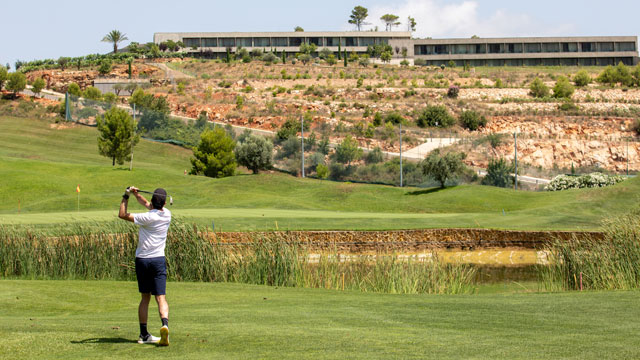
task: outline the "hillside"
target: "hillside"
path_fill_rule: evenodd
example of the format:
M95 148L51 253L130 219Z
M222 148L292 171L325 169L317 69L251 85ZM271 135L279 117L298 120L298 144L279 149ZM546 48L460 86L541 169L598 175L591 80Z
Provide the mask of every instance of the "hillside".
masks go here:
M0 117L0 198L5 199L0 205L0 223L51 223L76 220L114 220L121 193L128 184L151 190L158 186L165 187L174 198L176 204L171 208L177 216L208 224L214 219L225 230L245 230L270 228L301 229L380 229L454 227L479 227L521 229L596 229L603 218L625 212L637 205L640 192L640 180L634 179L612 188L571 191L557 193L525 192L482 186L461 186L443 190L364 185L296 178L278 173L238 176L220 179L184 175L184 170L189 168L190 151L183 148L143 140L135 151L133 172L128 170L128 165L112 167L109 160L98 155L96 143L97 131L93 128L55 124L51 121L8 117ZM75 189L79 184L81 189L79 214Z

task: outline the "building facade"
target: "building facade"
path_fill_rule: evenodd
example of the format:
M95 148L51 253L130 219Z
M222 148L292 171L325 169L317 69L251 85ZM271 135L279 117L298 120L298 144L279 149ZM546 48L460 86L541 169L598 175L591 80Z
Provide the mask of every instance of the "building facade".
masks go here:
M172 33L154 33L154 41L157 45L167 40L182 41L185 45L187 51L196 55L215 58L225 56L228 50L234 53L238 48L257 49L292 54L298 52L302 43L316 44L318 50L326 48L334 52L340 50L349 52L366 53L368 45L385 44L391 45L394 59L420 60L427 65L439 66L453 61L459 66L467 65L472 66L595 66L614 65L621 62L628 65L638 64L638 36L594 37L548 37L502 38L442 39L413 39L410 32L367 32L264 32L246 33L234 32Z

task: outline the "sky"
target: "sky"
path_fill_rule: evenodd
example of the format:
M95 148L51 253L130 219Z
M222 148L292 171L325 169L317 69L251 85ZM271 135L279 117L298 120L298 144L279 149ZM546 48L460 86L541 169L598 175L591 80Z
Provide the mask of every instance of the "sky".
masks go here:
M279 1L157 0L153 1L141 0L80 1L74 0L32 0L28 2L4 1L0 8L3 29L0 33L0 64L10 63L12 70L16 60L29 60L110 52L112 46L100 40L110 31L116 29L126 34L130 41L144 43L152 41L154 32L224 31L292 31L295 26L301 26L307 31L342 31L355 29L347 21L352 9L359 4L369 9L368 29L385 29L379 17L388 13L399 15L403 23L396 30L406 30L406 17L411 16L416 19L417 27L414 37L448 38L453 37L547 36L640 35L640 23L637 19L640 12L640 1L622 0L612 2L588 0L538 0L534 1L510 0L424 0L350 1L346 0L298 1L287 0Z

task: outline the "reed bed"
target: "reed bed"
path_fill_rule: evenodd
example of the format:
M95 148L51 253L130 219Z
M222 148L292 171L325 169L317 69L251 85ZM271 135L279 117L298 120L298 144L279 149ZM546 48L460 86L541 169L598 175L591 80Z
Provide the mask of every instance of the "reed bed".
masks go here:
M437 255L426 261L407 261L395 255L381 254L374 257L362 257L354 261L344 261L337 253L321 255L317 263L310 261L309 244L302 236L283 233L256 235L251 243L239 245L220 244L206 230L190 224L177 222L172 225L167 238L167 265L170 279L176 281L231 282L276 286L320 288L403 294L408 293L451 294L470 293L474 291L475 268L461 264L445 264L439 261ZM65 226L49 231L0 226L0 276L7 278L48 279L94 279L135 280L134 255L138 240L137 227L120 222L102 226L109 232L97 231L93 225Z
M569 241L557 239L550 242L548 247L550 266L540 267L540 275L544 288L551 291L566 290L628 290L640 288L640 212L636 211L628 215L605 222L604 239L592 236L580 237L575 236Z

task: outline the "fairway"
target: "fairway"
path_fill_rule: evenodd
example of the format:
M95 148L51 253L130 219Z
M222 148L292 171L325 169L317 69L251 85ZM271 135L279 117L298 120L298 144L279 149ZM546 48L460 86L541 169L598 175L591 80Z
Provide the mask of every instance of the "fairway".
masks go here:
M220 179L183 175L189 167L190 151L180 147L143 140L135 151L133 172L126 166L111 166L111 161L98 155L95 129L81 126L58 126L48 121L7 117L0 117L0 198L7 199L0 204L0 224L33 224L44 226L70 222L102 222L114 219L123 189L132 184L147 190L162 186L175 198L172 211L177 218L210 226L214 222L217 230L225 231L279 230L368 230L442 228L484 228L526 230L598 230L604 218L625 213L635 206L640 198L640 179L632 179L614 187L556 192L529 192L475 185L468 185L439 189L401 188L387 186L344 183L297 178L280 173L267 173L256 175L241 175ZM144 211L138 204L131 204L131 211ZM81 190L79 197L75 190L78 184Z
M390 295L230 284L168 283L168 298L170 305L171 347L163 348L135 343L138 333L136 313L138 298L136 285L132 282L86 281L24 281L0 280L0 358L139 358L143 356L167 359L212 358L333 358L418 358L449 359L470 358L553 359L559 358L594 359L639 358L640 352L637 342L640 333L639 292L577 293L509 293L462 296L436 296ZM156 334L160 325L153 305L150 310L149 327Z

